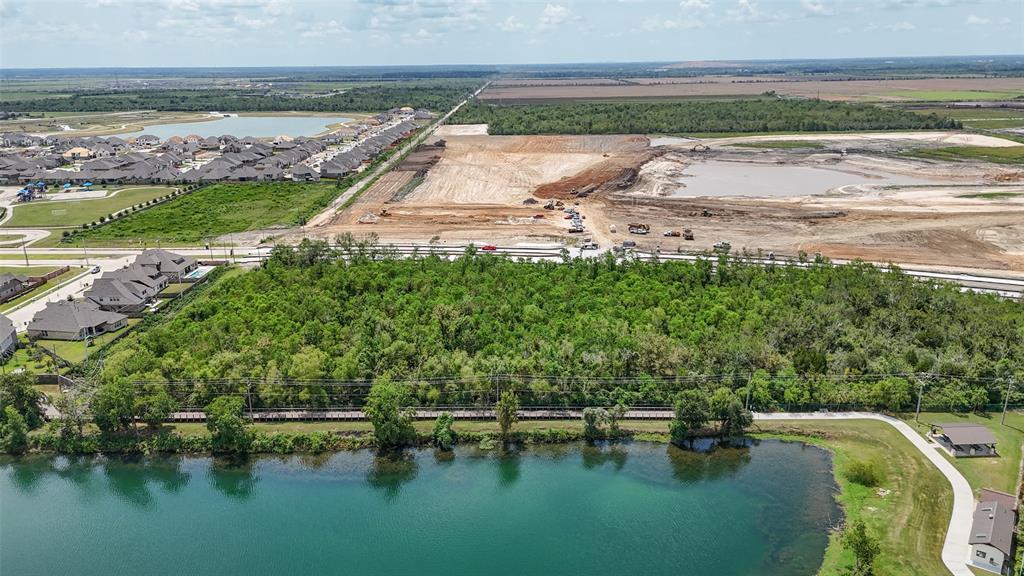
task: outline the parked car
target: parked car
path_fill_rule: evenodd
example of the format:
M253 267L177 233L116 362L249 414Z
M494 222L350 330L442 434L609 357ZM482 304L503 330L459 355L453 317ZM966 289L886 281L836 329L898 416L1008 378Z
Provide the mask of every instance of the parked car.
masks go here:
M482 246L481 250L488 251L494 251L498 248L494 245L489 244Z
M101 270L99 266L93 266L90 271L90 273L95 274L99 273Z

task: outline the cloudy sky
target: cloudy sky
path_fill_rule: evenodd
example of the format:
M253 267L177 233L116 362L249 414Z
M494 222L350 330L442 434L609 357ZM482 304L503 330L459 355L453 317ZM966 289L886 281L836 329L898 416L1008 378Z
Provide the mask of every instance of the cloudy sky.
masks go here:
M553 0L547 1L473 0L0 0L0 66L7 68L117 66L225 66L531 63L945 55L1024 54L1024 0L670 0Z

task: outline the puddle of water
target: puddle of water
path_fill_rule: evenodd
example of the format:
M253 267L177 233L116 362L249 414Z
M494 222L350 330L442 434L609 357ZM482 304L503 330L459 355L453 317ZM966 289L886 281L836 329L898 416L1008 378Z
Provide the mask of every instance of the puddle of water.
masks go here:
M923 185L939 183L940 180L880 172L876 172L873 177L826 168L786 165L770 165L740 162L710 161L697 162L686 167L683 176L673 181L681 185L673 191L671 197L723 196L780 197L816 195L824 194L844 186L859 185L883 186L896 185Z

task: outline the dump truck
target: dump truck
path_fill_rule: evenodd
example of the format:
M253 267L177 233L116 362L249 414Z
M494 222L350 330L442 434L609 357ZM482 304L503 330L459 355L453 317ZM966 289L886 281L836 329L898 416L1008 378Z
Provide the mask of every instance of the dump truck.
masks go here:
M674 230L668 230L663 233L663 236L668 237L680 237L681 235L682 234L678 231Z
M628 223L628 231L632 234L645 235L649 233L650 229L649 225L641 223Z
M684 229L683 234L682 236L684 240L693 241L694 239L694 235L692 230L690 229Z

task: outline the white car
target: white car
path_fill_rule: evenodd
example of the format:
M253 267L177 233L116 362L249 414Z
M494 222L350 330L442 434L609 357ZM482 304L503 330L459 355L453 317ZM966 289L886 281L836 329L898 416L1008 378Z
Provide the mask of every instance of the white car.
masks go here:
M93 266L90 271L90 273L95 274L100 272L101 270L99 266Z

